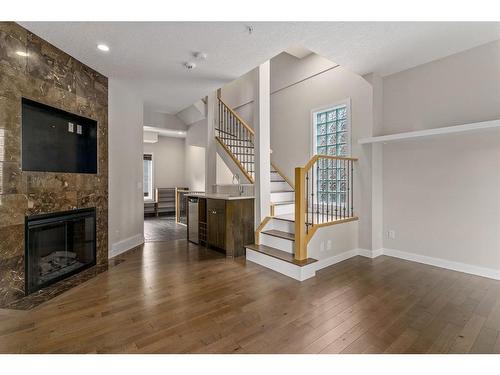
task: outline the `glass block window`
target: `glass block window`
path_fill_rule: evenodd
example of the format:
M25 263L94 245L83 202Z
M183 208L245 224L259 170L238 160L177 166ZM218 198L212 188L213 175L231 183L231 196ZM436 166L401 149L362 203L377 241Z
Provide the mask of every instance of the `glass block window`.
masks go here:
M321 155L339 156L346 157L350 155L350 143L349 112L347 104L346 104L313 113L313 120L315 128L315 153ZM347 193L346 187L347 175L347 164L341 161L329 159L320 159L317 165L317 171L315 171L318 196L319 202L326 202L332 204L342 204L346 201Z

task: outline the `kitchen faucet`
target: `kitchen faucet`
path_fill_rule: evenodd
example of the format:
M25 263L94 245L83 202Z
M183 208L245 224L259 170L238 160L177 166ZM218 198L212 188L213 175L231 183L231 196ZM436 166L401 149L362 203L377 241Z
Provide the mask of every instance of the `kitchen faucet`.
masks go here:
M235 184L235 179L236 179L238 187L238 192L240 196L243 194L243 187L240 182L240 176L237 174L233 174L232 183Z

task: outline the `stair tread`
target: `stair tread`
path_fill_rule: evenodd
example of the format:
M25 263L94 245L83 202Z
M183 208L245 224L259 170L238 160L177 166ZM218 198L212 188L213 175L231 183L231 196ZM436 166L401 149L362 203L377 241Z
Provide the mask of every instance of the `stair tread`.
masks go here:
M252 244L245 247L247 248L275 258L301 267L316 262L317 260L312 258L308 258L304 260L296 260L293 254L274 248L269 246L263 245Z
M282 220L282 221L295 222L294 215L295 214L283 214L285 215L280 215L272 217L275 219Z
M272 205L284 205L293 204L296 202L294 201L280 201L278 202L271 202Z
M295 241L295 235L292 233L287 232L279 230L272 229L270 230L262 231L263 234L271 235L272 236L282 238L288 240Z

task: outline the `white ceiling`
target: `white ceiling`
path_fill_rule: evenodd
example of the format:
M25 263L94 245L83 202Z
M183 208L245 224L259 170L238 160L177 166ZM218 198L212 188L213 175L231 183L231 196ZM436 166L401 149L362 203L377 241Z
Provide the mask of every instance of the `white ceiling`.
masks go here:
M384 76L459 52L500 38L500 23L456 22L293 22L283 22L251 23L254 29L252 35L247 32L247 23L239 22L31 22L20 22L27 28L108 77L123 80L143 98L145 105L157 111L176 113L190 105L208 93L237 78L261 63L290 47L303 46L359 74L375 72ZM200 50L208 54L207 61L196 61L191 54ZM110 46L110 52L102 53L95 48L98 43L104 43ZM195 61L197 69L188 72L183 65L185 61Z

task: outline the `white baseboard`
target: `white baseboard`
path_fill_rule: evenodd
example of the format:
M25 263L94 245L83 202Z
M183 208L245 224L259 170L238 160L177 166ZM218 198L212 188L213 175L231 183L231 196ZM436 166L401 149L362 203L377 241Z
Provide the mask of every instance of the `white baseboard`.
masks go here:
M359 248L358 250L357 248L357 255L369 258L375 258L381 255L383 255L383 249L371 250Z
M315 266L316 270L319 270L330 266L346 260L358 255L358 249L354 249L352 250L346 251L337 255L332 256L324 259L319 260L313 264L317 265Z
M391 249L383 248L375 250L371 250L358 248L351 250L323 259L311 264L314 268L313 274L308 271L307 276L301 274L293 267L288 270L288 266L281 264L287 262L281 262L273 258L257 253L251 255L249 260L298 280L304 280L315 275L315 271L328 267L356 256L361 256L373 259L379 256L383 255L438 267L497 280L500 280L500 270L493 269L437 258ZM247 260L249 251L247 248Z
M493 269L457 262L446 260L444 259L431 257L418 254L406 252L398 250L383 248L383 254L385 255L397 258L416 262L456 271L475 275L493 279L500 280L500 271Z
M373 250L363 249L359 248L345 252L335 256L318 261L320 265L317 269L321 269L358 255L369 258L375 258L379 256L384 255L438 267L488 278L500 280L500 270L491 269L458 262L411 253L393 249L388 249L384 248Z
M112 244L111 248L109 252L108 258L111 258L123 253L131 249L144 243L144 237L142 233L136 234L138 235L133 236Z
M315 272L316 270L315 265L317 262L304 266L298 266L288 262L281 260L275 258L261 253L248 248L246 248L246 260L253 262L299 281L303 281L310 278L315 276Z

